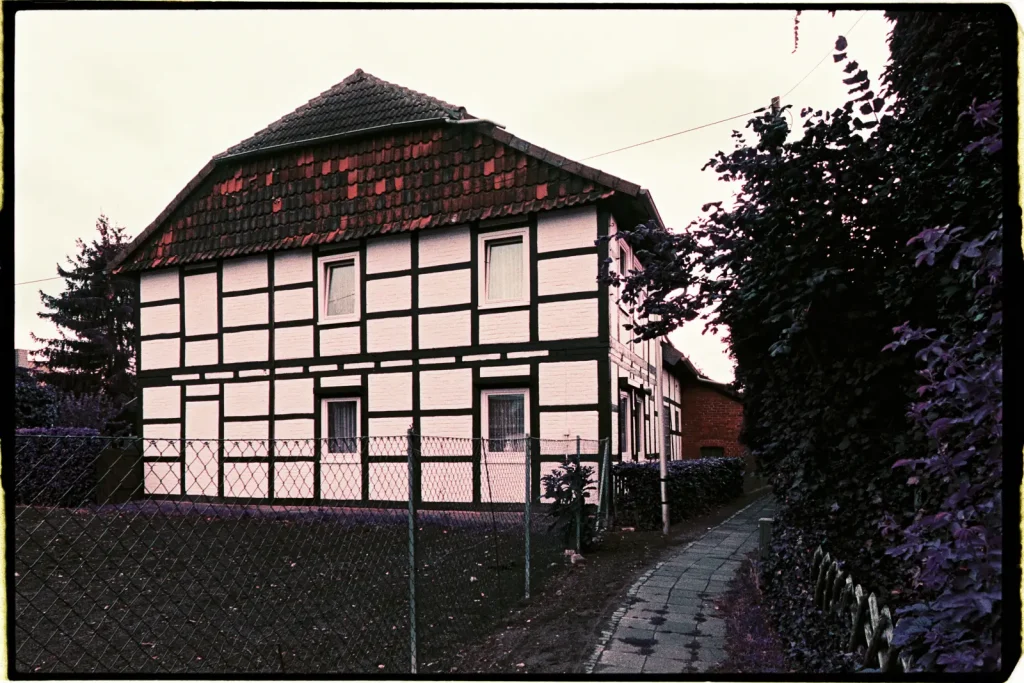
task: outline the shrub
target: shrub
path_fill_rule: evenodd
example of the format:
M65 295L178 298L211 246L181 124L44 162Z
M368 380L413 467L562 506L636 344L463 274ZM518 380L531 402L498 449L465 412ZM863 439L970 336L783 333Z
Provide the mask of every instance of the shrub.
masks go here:
M28 369L18 367L15 372L15 395L14 416L16 429L50 427L55 423L57 413L56 406L58 397L56 391L51 386L41 383L35 373Z
M67 428L94 428L106 433L107 424L119 412L113 401L107 396L103 394L81 393L83 394L64 393L57 402L57 416L56 425Z
M574 459L570 459L542 478L545 497L553 499L547 513L552 519L549 529L558 529L567 548L573 547L580 551L587 549L593 544L595 528L587 509L587 500L594 489L594 468L583 464ZM576 543L577 519L580 523L579 536L579 548Z
M44 505L75 506L91 501L96 482L95 461L110 441L99 437L99 431L91 428L68 428L58 427L21 429L16 431L15 466L15 503L21 505Z
M706 511L712 507L729 501L742 493L744 463L741 458L726 457L670 461L667 468L667 491L670 519L674 521L688 518ZM660 468L658 462L633 463L621 462L613 465L612 471L615 484L614 514L619 523L632 523L643 529L655 529L661 526Z

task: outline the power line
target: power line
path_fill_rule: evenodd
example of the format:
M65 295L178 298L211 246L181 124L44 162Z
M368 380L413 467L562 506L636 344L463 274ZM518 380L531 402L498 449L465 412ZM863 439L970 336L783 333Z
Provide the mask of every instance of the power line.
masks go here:
M752 111L739 114L723 119L666 135L617 149L580 159L580 161L588 160L659 141L714 125L750 115L759 112L764 111L767 107L762 107Z
M761 107L752 111L739 114L712 122L627 146L580 159L578 161L584 161L612 154L670 138L750 115L764 111L768 107ZM780 98L785 98L807 79L833 52L829 51L811 70L784 94ZM863 12L847 31L845 35L849 36L865 15Z
M785 93L780 97L785 98L807 79L832 53L831 49L822 58L810 71ZM846 36L850 35L859 22L864 18L865 14L863 12L846 32Z
M59 276L55 276L53 277L45 278L29 281L20 282L15 284L14 286L18 286L27 284L31 284L61 279L63 279Z

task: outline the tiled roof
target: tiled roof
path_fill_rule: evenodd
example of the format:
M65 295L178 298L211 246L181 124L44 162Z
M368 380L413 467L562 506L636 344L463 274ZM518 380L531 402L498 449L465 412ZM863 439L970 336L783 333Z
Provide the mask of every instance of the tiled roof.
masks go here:
M273 126L211 160L144 232L137 236L110 268L115 272L134 271L275 250L305 247L381 233L394 233L588 204L618 194L640 202L644 214L657 215L647 192L636 185L572 161L524 141L486 121L468 118L463 110L358 72ZM411 106L396 115L369 103L391 99ZM354 114L345 114L343 100L363 107ZM325 128L305 123L306 117L315 115ZM409 116L424 116L421 123L405 125ZM346 100L346 90L364 93Z
M216 158L270 148L276 146L396 124L445 118L455 120L471 118L463 108L388 82L357 69L352 75L252 136L228 149Z

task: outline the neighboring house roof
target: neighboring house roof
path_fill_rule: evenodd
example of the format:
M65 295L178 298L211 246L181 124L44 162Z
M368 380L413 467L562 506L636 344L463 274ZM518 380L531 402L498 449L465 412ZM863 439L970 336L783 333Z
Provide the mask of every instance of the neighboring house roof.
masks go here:
M686 356L669 342L662 342L662 353L663 365L681 380L690 379L719 392L731 399L742 402L742 396L728 384L715 381L703 376L700 372Z
M471 117L465 110L359 71L246 140L214 157L109 267L114 272L126 272L340 241L370 235L400 232L576 206L614 197L629 220L662 222L646 189L525 142L492 122Z

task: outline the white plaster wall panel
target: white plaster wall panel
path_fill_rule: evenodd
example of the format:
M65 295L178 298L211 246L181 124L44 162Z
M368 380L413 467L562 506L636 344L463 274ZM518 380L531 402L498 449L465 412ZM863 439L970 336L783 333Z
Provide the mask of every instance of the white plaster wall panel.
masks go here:
M583 208L564 211L538 213L537 222L537 252L542 252L589 247L594 247L597 236L597 211L595 205Z
M401 276L397 277L370 280L366 281L366 312L372 312L407 310L411 308L411 276Z
M310 319L313 317L313 288L302 288L276 291L274 295L274 322L281 322Z
M569 257L546 259L538 261L538 296L553 295L597 290L597 254L588 254Z
M470 232L467 226L451 228L426 230L419 234L419 267L423 268L452 263L468 262L470 258Z
M465 304L470 303L471 297L470 268L464 269L422 274L419 278L419 293L418 304L420 308Z
M257 381L255 382L248 382L228 383L224 385L224 413L226 417L241 416L257 416L269 414L269 381Z
M146 462L144 466L144 490L146 494L160 494L180 495L180 464L169 462Z
M483 314L479 315L479 344L530 342L530 310L524 310L507 312Z
M423 456L434 455L472 455L473 420L471 415L458 415L456 416L421 416L420 421L421 435L426 436L449 437L453 440L431 444L425 441L422 445Z
M148 335L178 333L180 329L180 313L179 304L170 304L168 305L141 307L140 312L140 335Z
M421 371L420 376L420 407L425 410L436 409L449 409L472 408L472 370L467 368Z
M408 500L408 472L406 463L369 463L369 498L373 500L381 500L404 501Z
M351 326L325 329L320 330L320 346L319 351L321 356L352 355L360 353L360 326Z
M140 282L140 302L156 301L177 298L179 297L179 273L177 267L141 273Z
M236 422L226 421L222 424L225 443L224 452L225 457L265 457L269 455L269 421L242 421Z
M404 455L406 451L406 435L412 424L413 418L411 415L407 417L379 418L369 418L368 423L368 437L402 437L397 439L383 439L378 442L371 442L370 451L372 455Z
M146 340L141 342L141 361L140 366L142 370L178 367L180 363L180 341L176 338L164 339Z
M482 502L522 503L525 499L525 454L516 454L496 454L492 455L484 454L481 461L481 498Z
M577 338L591 338L597 336L597 325L598 315L596 299L543 303L538 306L538 336L541 341Z
M188 336L214 334L218 332L218 316L217 277L216 273L205 273L197 275L185 276L184 281L185 332Z
M181 427L180 423L172 424L151 424L143 425L144 457L180 457L180 449Z
M196 366L215 365L219 363L219 341L215 339L209 340L190 342L186 342L185 347L185 366Z
M375 353L402 350L411 350L411 317L401 317L367 320L367 353Z
M224 292L241 291L268 287L267 259L265 255L224 260L222 268L222 287Z
M268 361L268 354L269 334L268 330L253 330L251 331L225 333L223 355L225 363Z
M181 394L181 386L143 387L143 419L158 419L181 418L181 408L180 404Z
M549 362L539 364L538 375L540 405L559 405L597 403L598 397L598 364L596 360L589 361Z
M213 496L218 494L218 468L220 431L219 410L219 401L204 400L187 402L185 417L185 494L190 495L202 495Z
M224 489L226 497L245 498L267 498L269 493L268 463L246 462L225 462L224 467Z
M314 493L314 462L294 462L275 462L274 469L275 498L312 498Z
M361 464L330 464L322 463L320 468L321 478L321 498L336 500L357 500L361 498L362 485Z
M433 502L472 502L473 494L473 468L472 463L423 463L421 467L421 495L424 501Z
M412 411L412 373L393 373L372 374L368 376L368 404L367 408L370 412L387 411Z
M575 439L578 435L581 439L598 440L598 411L568 411L566 412L540 412L540 430L542 439ZM576 447L572 443L573 453ZM589 453L594 448L587 448Z
M344 376L324 377L320 379L320 387L358 386L361 386L362 382L362 375L345 375Z
M411 265L410 238L408 234L370 238L366 244L367 262L365 271L369 274L409 269Z
M446 348L471 345L471 311L456 311L444 313L424 314L419 315L419 349Z
M220 391L220 384L198 384L196 385L186 385L186 396L208 396L219 395Z
M274 280L275 286L294 284L312 281L313 277L312 265L313 263L311 250L288 250L274 253Z
M288 420L275 420L274 433L276 445L276 455L280 456L295 457L304 456L313 457L315 453L315 446L313 442L315 435L314 419L292 419Z
M274 410L275 414L313 413L314 407L314 378L303 378L301 379L275 380L275 388Z
M301 358L309 358L313 356L313 338L314 330L313 326L300 326L302 327L275 328L274 354L275 360L281 360Z
M480 376L484 377L530 376L530 365L507 365L505 366L484 366L480 367Z
M222 301L223 307L223 324L225 328L253 325L264 325L268 323L269 317L268 295L263 293L249 295L224 297Z

